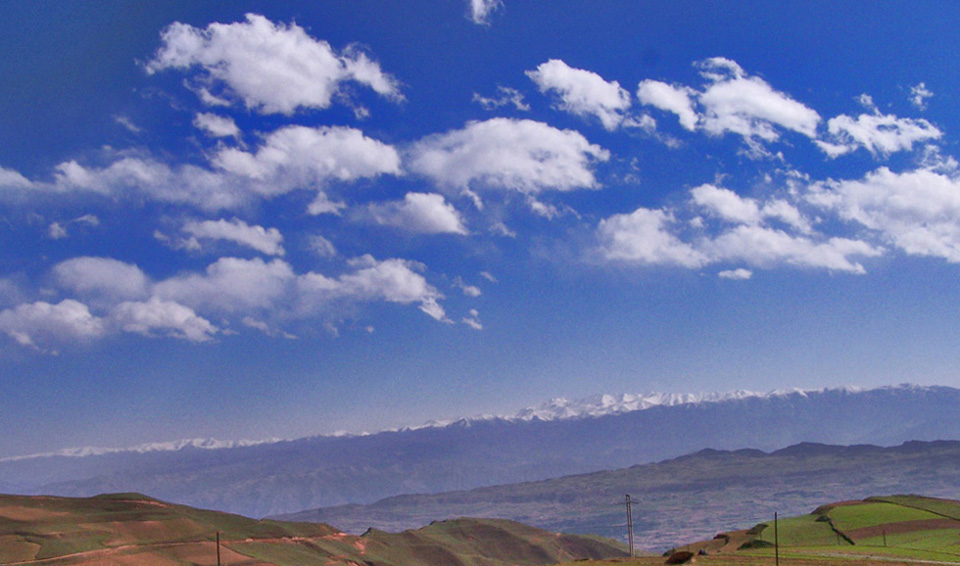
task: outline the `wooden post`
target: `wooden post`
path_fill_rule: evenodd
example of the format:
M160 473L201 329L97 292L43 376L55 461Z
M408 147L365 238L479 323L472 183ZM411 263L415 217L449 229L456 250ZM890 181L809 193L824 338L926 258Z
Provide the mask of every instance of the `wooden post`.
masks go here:
M627 521L628 529L628 541L630 554L630 558L635 556L634 543L634 538L632 514L632 503L629 493L626 496Z
M884 547L887 547L887 541L886 536L885 529L886 528L882 529L883 539L883 543Z
M779 566L779 551L778 528L778 514L779 513L775 512L774 530L775 538L775 558L776 566Z
M217 566L221 566L220 540L220 533L218 530L216 536L217 559Z

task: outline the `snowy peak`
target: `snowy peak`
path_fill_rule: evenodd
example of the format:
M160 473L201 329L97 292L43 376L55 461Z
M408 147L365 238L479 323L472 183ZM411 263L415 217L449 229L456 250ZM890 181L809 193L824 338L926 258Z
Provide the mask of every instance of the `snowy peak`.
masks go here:
M774 390L766 393L747 390L738 390L723 392L681 393L667 393L657 392L634 394L600 394L576 400L556 398L537 406L523 409L508 419L518 421L543 420L541 421L598 417L644 410L660 406L675 406L689 404L716 403L753 398L762 399L782 398L795 395L805 397L815 394L832 393L856 393L871 391L859 387L845 386L845 387L808 390L795 388ZM875 391L890 390L914 391L929 389L923 386L908 384L895 386L879 387Z
M57 457L77 457L98 456L107 454L165 452L177 451L189 448L208 450L226 449L278 442L282 439L252 440L222 440L210 438L193 438L165 442L147 443L131 447L118 448L90 446L64 449L52 452L18 456L0 459L0 463L40 458Z

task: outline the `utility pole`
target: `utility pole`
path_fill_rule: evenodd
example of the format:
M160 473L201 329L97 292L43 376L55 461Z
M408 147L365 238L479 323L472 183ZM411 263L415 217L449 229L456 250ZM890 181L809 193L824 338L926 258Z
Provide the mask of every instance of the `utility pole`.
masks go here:
M221 562L220 541L220 533L218 530L216 536L217 559L217 566L221 566Z
M775 556L776 566L779 566L779 551L778 528L778 514L779 513L775 512L774 530L775 540Z
M626 496L627 524L628 528L628 539L630 554L631 558L635 556L634 543L634 536L632 514L632 503L630 495L628 493Z

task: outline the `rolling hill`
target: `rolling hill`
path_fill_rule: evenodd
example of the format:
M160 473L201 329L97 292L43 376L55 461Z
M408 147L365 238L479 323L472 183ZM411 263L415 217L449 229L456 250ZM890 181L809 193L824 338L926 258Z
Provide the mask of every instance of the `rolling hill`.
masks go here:
M712 555L738 553L769 555L779 543L779 555L812 557L877 558L947 562L960 562L960 501L913 495L896 495L843 501L819 506L809 514L760 523L749 529L722 533L709 540L683 545L682 550Z
M626 540L624 494L632 494L637 546L659 551L685 541L713 536L718 530L770 519L776 511L785 516L807 512L824 501L862 498L877 493L919 493L943 497L955 496L960 480L960 441L934 442L911 442L895 447L800 444L770 453L753 450L723 451L707 450L675 459L616 470L539 481L436 494L394 496L369 505L336 506L287 515L283 519L330 522L349 532L359 532L371 526L387 530L399 530L437 518L464 516L500 517L515 520L550 530L594 534Z
M748 447L770 451L801 442L894 445L911 440L960 439L960 389L906 385L868 390L840 389L692 396L608 396L577 402L555 401L508 418L481 418L360 436L325 436L220 448L220 443L186 442L143 447L128 451L81 450L68 453L0 461L0 490L17 493L86 496L111 492L144 492L165 500L256 517L345 504L365 504L403 493L433 493L536 480L621 468L676 457L706 448L734 450Z
M493 566L550 564L562 561L625 556L622 544L593 537L562 535L503 520L462 519L435 523L423 528L396 534L372 531L360 536L348 535L324 524L259 521L234 515L175 505L137 494L120 494L87 498L0 496L0 564L132 566L217 565L218 549L223 564L250 566L299 566L305 564L388 566Z

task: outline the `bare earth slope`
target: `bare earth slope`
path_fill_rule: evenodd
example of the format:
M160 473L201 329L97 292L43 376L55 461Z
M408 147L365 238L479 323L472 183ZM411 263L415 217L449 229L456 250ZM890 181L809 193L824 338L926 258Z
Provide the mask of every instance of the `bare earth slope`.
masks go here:
M540 565L572 560L623 557L623 547L613 541L590 537L556 534L508 521L463 519L437 523L421 529L395 534L372 531L361 536L349 535L323 524L264 521L166 503L138 494L120 494L87 498L68 498L37 496L0 496L0 563L6 565L37 565L60 566L92 564L104 566L217 565L217 534L221 538L220 557L222 564L253 566L290 566L315 563L328 565L407 566L432 565L471 566Z

